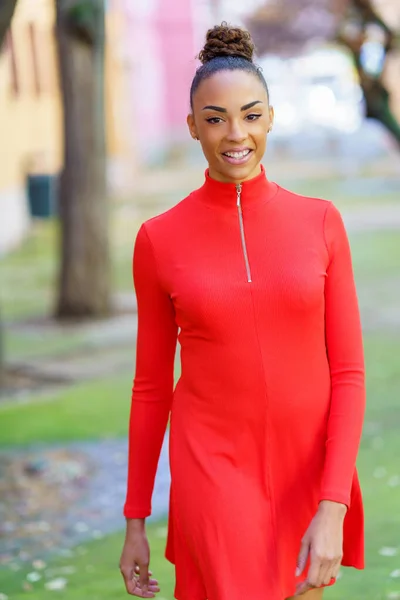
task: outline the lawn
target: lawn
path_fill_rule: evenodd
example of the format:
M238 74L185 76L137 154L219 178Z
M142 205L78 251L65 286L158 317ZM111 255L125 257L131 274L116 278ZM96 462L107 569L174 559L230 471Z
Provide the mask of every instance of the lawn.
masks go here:
M325 594L332 600L379 600L400 598L400 445L398 434L400 427L399 391L400 387L400 320L395 318L400 310L400 232L370 232L351 235L353 259L365 327L365 346L367 370L368 406L358 465L365 500L367 568L363 573L344 568L341 580ZM57 394L51 399L39 396L27 404L0 406L0 446L10 447L30 445L36 443L117 437L126 436L132 373L124 372L109 377L78 384ZM16 571L3 568L0 577L0 592L15 600L29 597L35 600L44 600L55 596L63 600L106 600L125 597L122 579L117 570L123 535L119 533L89 543L68 558L50 558L46 569L48 578L63 577L66 566L75 571L65 576L68 580L66 590L55 593L44 588L44 577L35 584L29 594L22 589L26 574L33 570L32 566ZM46 313L52 305L53 285L56 269L54 257L55 225L51 223L37 224L25 245L1 262L2 282L2 309L8 321ZM52 334L44 340L39 340L13 327L7 335L7 354L13 358L33 356L38 351L44 356L69 352L85 343L79 333ZM165 523L148 525L152 554L152 567L161 584L160 599L169 600L173 599L173 569L164 558ZM132 245L137 219L133 217L131 221L124 219L124 233L113 241L114 279L119 290L131 289L130 265ZM392 318L384 324L374 317L385 314Z
M21 569L17 574L3 569L0 574L0 598L2 593L8 594L10 600L20 600L28 598L32 600L48 600L56 598L62 600L118 600L127 597L122 577L119 572L118 565L123 543L123 534L118 533L97 541L86 544L77 548L72 558L61 558L52 560L43 571L37 571L42 574L42 579L32 585L33 590L28 593L22 589L22 585L28 573L34 571L33 567ZM160 582L161 591L158 596L159 600L172 600L174 583L173 578L173 567L169 562L162 558L164 551L165 525L161 523L147 526L153 560L151 565L154 575ZM44 583L59 578L67 579L68 583L65 589L54 592L45 588Z

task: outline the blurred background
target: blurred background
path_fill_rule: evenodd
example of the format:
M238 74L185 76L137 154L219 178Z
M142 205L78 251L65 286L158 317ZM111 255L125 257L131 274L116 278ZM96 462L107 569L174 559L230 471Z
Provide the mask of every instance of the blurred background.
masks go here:
M367 547L366 572L343 570L339 583L326 593L327 599L400 599L400 268L400 2L396 0L122 0L0 0L0 600L64 598L74 600L123 598L125 594L118 567L123 538L122 506L125 493L127 434L137 321L131 274L132 248L138 228L144 220L171 207L203 182L205 163L198 146L188 135L185 121L189 106L189 89L207 28L223 20L249 28L258 47L258 61L268 82L277 120L264 162L269 178L296 192L332 199L342 212L350 237L364 330L367 368L368 408L358 464L365 498ZM169 483L167 449L163 448L148 529L152 552L151 565L161 584L160 600L173 600L173 569L163 558Z

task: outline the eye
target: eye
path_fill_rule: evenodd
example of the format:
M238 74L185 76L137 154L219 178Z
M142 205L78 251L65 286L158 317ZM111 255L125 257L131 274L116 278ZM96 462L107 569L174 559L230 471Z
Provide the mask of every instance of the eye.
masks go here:
M261 117L263 115L259 114L250 114L246 116L246 119L250 121L254 121Z
M220 117L211 117L207 119L206 120L206 121L212 124L217 124L223 121L222 120Z

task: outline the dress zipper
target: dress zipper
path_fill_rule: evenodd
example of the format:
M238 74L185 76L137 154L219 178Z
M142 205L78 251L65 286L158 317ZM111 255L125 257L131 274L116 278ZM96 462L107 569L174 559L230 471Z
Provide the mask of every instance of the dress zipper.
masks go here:
M247 250L244 229L243 216L241 203L241 199L242 185L237 183L236 187L237 195L237 204L239 220L240 230L241 236L242 246L246 268L247 276L248 283L252 282L250 267Z

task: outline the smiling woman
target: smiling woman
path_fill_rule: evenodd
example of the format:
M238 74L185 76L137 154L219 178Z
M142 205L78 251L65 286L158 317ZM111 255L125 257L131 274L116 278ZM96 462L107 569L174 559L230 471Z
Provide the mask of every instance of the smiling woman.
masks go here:
M271 131L273 122L273 109L269 104L268 87L261 70L252 61L254 46L248 33L239 28L231 28L223 25L208 31L206 44L199 57L203 64L197 71L191 86L190 97L192 111L188 118L188 124L192 138L200 140L206 158L209 164L209 175L220 182L245 181L260 173L260 162L265 152L267 134ZM241 89L239 98L247 99L243 105L238 104L237 88ZM218 99L217 103L211 103L209 98ZM230 164L237 168L232 169Z
M204 184L173 208L143 223L137 236L133 260L133 273L138 309L138 340L130 419L128 487L124 511L128 527L120 564L128 594L149 599L159 591L157 579L148 579L150 554L144 519L151 514L151 497L163 438L169 416L171 484L166 558L175 565L177 600L284 600L298 594L310 600L320 600L324 587L334 583L341 565L363 568L363 509L355 464L361 434L365 401L364 362L359 313L348 240L339 211L329 201L297 195L270 181L261 165L274 116L265 79L252 60L254 47L248 32L222 25L209 30L191 89L191 112L187 119L191 137L199 140L208 163ZM173 372L177 340L181 347L181 375L174 389Z

